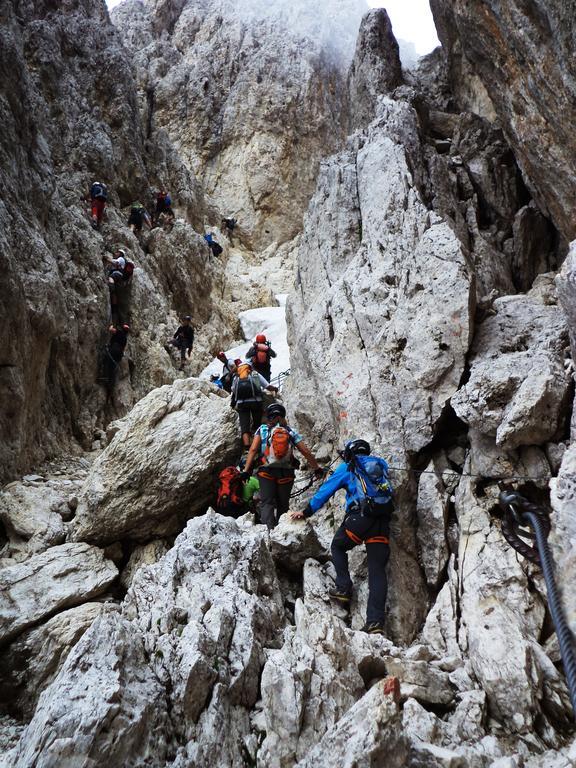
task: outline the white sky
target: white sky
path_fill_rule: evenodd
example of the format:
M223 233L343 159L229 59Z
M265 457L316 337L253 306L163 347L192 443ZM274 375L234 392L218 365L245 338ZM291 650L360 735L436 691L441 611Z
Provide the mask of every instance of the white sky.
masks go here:
M423 55L429 52L439 44L430 9L428 0L366 0L369 7L385 7L392 22L394 34L397 38L414 43L418 54ZM112 8L122 0L106 0L108 7Z
M429 52L440 44L436 32L428 0L368 0L368 6L373 7L385 7L391 20L395 37L415 44L418 54L423 55Z

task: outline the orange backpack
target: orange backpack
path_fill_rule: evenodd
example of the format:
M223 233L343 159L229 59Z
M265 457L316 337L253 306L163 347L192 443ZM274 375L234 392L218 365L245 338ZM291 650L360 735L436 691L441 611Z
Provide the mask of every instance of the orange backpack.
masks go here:
M237 368L237 374L239 379L246 379L251 375L252 369L250 365L245 363L241 363Z
M264 453L264 462L269 465L293 467L293 445L289 430L281 425L276 425L273 429L268 431Z

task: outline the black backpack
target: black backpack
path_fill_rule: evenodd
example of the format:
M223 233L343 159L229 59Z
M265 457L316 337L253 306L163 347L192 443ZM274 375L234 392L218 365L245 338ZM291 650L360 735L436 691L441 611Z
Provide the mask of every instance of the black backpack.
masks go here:
M94 182L91 188L91 197L95 199L102 199L107 200L107 189L105 185L100 183Z
M237 378L234 392L236 401L249 400L251 399L262 400L262 387L259 379L252 374L250 374L247 378L243 379Z

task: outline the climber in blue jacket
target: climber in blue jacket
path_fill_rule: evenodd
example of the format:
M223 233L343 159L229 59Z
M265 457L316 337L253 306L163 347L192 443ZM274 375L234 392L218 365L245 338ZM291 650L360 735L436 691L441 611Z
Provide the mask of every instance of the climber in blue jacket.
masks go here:
M392 489L388 477L388 465L384 459L371 455L370 443L361 439L347 441L342 454L343 462L323 484L303 510L291 513L293 519L308 518L316 512L340 489L346 489L346 515L334 537L331 546L332 559L336 572L336 586L329 591L330 597L344 607L349 608L353 589L348 566L348 551L363 542L367 548L369 591L366 624L361 630L371 634L384 634L384 628L387 587L386 567L389 557L389 538L390 518L393 510Z

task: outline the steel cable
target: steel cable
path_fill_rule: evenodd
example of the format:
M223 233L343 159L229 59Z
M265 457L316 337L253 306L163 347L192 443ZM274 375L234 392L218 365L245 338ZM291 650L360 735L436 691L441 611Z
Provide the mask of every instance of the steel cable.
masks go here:
M576 716L576 655L573 635L565 616L554 574L554 568L552 556L547 539L547 534L550 529L543 521L543 516L547 518L546 513L538 506L529 502L517 492L504 492L500 494L499 500L501 506L507 514L511 514L517 524L522 525L529 524L534 531L536 544L547 591L549 609L558 639L560 650L573 711ZM517 509L515 505L522 510Z

